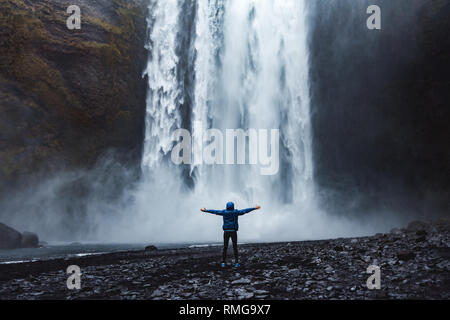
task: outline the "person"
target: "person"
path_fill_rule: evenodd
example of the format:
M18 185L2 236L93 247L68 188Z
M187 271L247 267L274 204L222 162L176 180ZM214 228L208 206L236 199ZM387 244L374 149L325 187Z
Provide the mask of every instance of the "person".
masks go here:
M231 237L233 247L235 262L235 267L239 267L237 240L238 222L238 217L254 210L257 210L261 208L260 206L256 206L252 208L242 209L244 210L238 210L234 208L234 202L227 202L225 210L208 210L204 208L200 211L204 212L222 216L223 218L223 230L224 232L223 237L224 241L221 267L226 267L226 258L229 240Z

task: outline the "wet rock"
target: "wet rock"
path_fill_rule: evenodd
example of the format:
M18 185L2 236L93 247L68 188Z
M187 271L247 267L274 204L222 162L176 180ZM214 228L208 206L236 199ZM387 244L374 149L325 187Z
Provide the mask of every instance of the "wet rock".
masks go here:
M34 233L30 232L23 232L21 242L21 247L24 248L35 248L39 247L39 240L38 236Z
M417 238L416 237L416 242L425 242L426 241L426 237L427 236L423 235L421 236Z
M0 223L0 249L12 249L21 247L21 244L22 236L19 232L12 228L4 224Z
M415 253L411 251L401 251L397 253L397 258L400 260L407 261L415 258Z
M269 292L265 290L256 290L255 289L254 294L259 295L267 295Z
M422 236L426 236L428 233L426 230L422 229L417 231L416 230L416 235Z
M242 278L240 279L239 279L232 281L232 285L246 284L250 284L251 282L251 280L247 278Z
M289 274L294 277L299 277L301 275L301 271L298 269L291 269L290 271L289 269Z
M422 221L414 221L410 223L409 223L406 229L409 232L425 231L430 228L430 224Z
M448 218L440 218L435 222L435 226L437 230L441 232L445 232L450 231L450 219Z
M145 247L145 251L154 251L158 250L156 246L152 245L149 245Z

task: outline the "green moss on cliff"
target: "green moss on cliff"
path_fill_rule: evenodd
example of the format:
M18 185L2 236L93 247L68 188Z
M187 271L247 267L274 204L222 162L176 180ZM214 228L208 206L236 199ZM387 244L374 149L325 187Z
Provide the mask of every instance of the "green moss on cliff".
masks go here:
M0 156L0 177L15 175L26 164L30 170L54 156L65 159L75 166L84 166L92 163L105 148L121 141L122 137L110 138L122 130L134 130L138 107L135 96L136 84L141 80L136 65L142 54L145 23L145 13L140 1L112 0L108 9L89 1L81 2L82 16L82 30L68 30L66 26L67 4L58 0L5 0L0 2L0 93L0 108L16 104L28 108L41 117L25 120L26 129L17 125L17 136L30 132L37 144L32 146L24 145L21 136L3 147ZM103 11L107 9L111 14L100 17L94 16L91 12ZM4 83L18 88L12 92L1 90ZM136 20L142 24L139 34Z

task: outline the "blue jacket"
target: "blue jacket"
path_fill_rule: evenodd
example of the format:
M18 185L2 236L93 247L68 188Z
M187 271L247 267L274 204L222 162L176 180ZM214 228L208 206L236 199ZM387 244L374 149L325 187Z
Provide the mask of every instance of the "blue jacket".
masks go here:
M238 223L238 216L240 216L250 212L254 210L256 210L256 208L249 208L241 210L236 210L234 209L234 205L232 202L228 202L230 203L227 203L227 208L224 210L206 210L205 212L218 215L223 216L223 230L226 231L238 231L239 226Z

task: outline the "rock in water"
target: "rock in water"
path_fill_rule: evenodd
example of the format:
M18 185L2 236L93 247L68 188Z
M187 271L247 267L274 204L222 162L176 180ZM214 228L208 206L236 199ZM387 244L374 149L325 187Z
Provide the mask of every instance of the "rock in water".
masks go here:
M12 228L7 226L4 224L0 223L0 249L10 249L19 248L21 245L22 235L17 231Z
M39 247L39 240L38 236L34 233L30 232L23 232L21 242L21 247L24 248L35 248Z
M145 247L145 251L156 251L157 249L154 245L150 245Z

